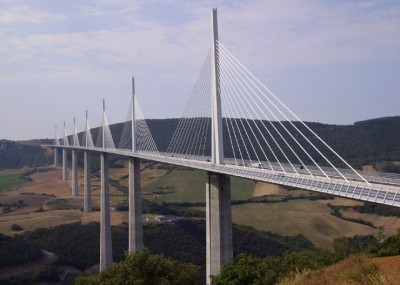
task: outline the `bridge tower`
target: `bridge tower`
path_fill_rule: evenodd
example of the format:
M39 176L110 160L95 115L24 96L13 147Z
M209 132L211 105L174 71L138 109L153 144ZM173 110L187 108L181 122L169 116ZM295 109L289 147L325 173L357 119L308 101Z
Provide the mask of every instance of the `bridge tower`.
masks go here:
M105 152L101 152L101 200L100 231L100 272L111 266L113 262L112 255L112 249L110 211L109 185L108 168L108 154ZM103 99L103 121L102 132L103 149L107 148L106 147L105 124L106 120L105 111L105 102Z
M219 274L221 267L229 261L233 257L232 240L231 197L230 180L230 176L210 172L207 173L206 190L206 268L207 284L211 284L210 276ZM211 113L212 135L212 153L211 162L217 165L224 165L224 160L223 140L222 131L222 114L221 109L219 61L219 53L217 45L218 37L217 9L212 9L212 84Z
M86 115L85 134L85 145L86 149L84 151L84 211L85 213L92 212L92 207L91 188L90 165L90 151L86 150L89 146L88 142L90 135L89 137L90 131L88 121L88 111L86 111Z
M72 196L78 196L79 192L78 175L78 164L77 151L78 150L74 149L72 151ZM74 118L74 125L73 142L73 146L76 147L78 142L75 140L77 140L76 125L75 116Z
M129 225L129 252L133 252L139 250L143 247L143 239L142 216L141 180L140 169L140 159L135 157L129 157ZM132 126L132 152L136 153L137 149L136 144L136 134L135 107L135 91L134 78L132 78L132 118L131 116L132 123L131 128Z
M54 150L54 167L57 167L58 165L58 148L55 147ZM57 132L57 125L55 125L55 135L54 144L58 146L60 145Z
M67 158L67 152L66 148L63 148L63 165L62 172L63 180L67 180L68 178ZM66 129L66 125L64 120L64 146L68 146L69 145L68 140Z

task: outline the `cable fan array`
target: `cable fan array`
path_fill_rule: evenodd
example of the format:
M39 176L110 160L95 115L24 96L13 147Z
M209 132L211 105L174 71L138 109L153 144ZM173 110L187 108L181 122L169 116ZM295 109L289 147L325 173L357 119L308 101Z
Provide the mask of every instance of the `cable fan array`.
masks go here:
M211 121L210 117L211 103L211 51L209 51L200 73L198 77L188 103L180 120L169 145L166 152L173 155L194 156L203 158L205 156L210 156L211 150Z
M86 119L85 130L82 134L81 138L82 146L89 147L94 147L93 139L92 136L90 128L88 119Z
M349 168L367 183L367 181L357 172L309 127L237 60L221 43L217 42L220 65L221 98L223 103L223 115L226 119L225 121L234 160L246 164L246 158L252 164L264 168L264 163L270 170L279 170L286 172L288 165L294 173L305 172L311 175L316 174L316 170L324 176L329 177L324 168L319 165L328 166L344 179L346 178L331 161L331 159Z
M79 137L74 122L74 132L69 137L64 123L64 137L62 140L62 145L69 146L80 146L94 148L116 149L115 146L113 137L104 108L103 111L100 127L94 129L92 133L97 133L97 139L95 145L93 142L92 134L87 117L86 116L85 131L81 132ZM135 97L135 130L136 150L137 152L159 156L159 153L143 115L138 102ZM125 150L132 150L132 100L131 102L126 121L125 121L119 142L118 149ZM61 145L57 133L57 127L55 131L54 145Z
M217 54L217 69L222 109L222 124L225 164L263 169L268 169L272 171L289 172L298 174L321 175L329 179L333 176L338 176L348 181L344 173L350 171L368 184L367 180L356 171L278 98L267 88L217 40L216 44ZM212 54L210 50L204 62L187 105L174 133L167 149L168 155L208 161L211 154L211 85ZM118 149L132 150L132 103L135 107L134 132L135 145L137 153L160 155L136 98L131 104L127 117L122 130ZM82 146L115 149L114 141L104 109L101 123L98 129L96 144L93 144L91 131L87 122L81 138ZM79 139L74 124L74 134L68 137L65 128L63 144L69 146L79 146ZM339 170L334 164L349 168Z
M349 169L364 181L369 183L341 157L264 85L220 43L217 41L217 69L219 74L220 92L222 108L222 118L225 164L255 167L275 171L290 172L299 174L322 175L328 178L334 171L335 175L347 179L332 162ZM202 159L210 155L211 133L211 53L209 53L205 61L182 117L180 120L167 150L168 154L189 157L196 159Z
M55 133L53 143L54 145L58 146L62 145L60 143L60 141L57 130L57 125L55 125Z
M75 146L80 146L80 143L76 127L75 122L75 117L74 119L74 132L72 136L72 145Z
M100 126L98 130L98 131L97 139L94 147L115 149L115 146L112 134L109 125L107 117L105 112L103 109L103 115L101 119Z
M63 141L63 145L68 146L70 145L69 140L69 139L65 125L65 121L64 123L64 134Z
M136 152L150 154L158 156L160 155L147 124L136 97L134 97L135 99L134 105L135 109L135 127L134 125L135 132L136 148ZM132 150L132 112L133 108L132 105L133 103L131 99L130 107L125 121L120 140L118 147L119 149Z

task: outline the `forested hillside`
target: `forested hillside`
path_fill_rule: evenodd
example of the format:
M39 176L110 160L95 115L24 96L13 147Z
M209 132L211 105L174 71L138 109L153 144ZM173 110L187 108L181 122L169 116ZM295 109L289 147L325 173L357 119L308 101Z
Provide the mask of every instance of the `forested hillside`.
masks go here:
M234 226L233 238L234 254L234 259L222 268L221 274L213 279L213 284L276 284L281 278L293 276L303 270L314 270L337 262L353 254L368 254L374 256L390 256L399 254L400 232L396 235L379 240L373 236L357 236L349 238L340 238L335 240L331 249L324 248L320 249L313 247L309 241L302 236L287 237L243 227ZM58 255L56 266L72 266L83 270L99 262L99 223L74 223L46 229L39 229L3 241L3 246L10 246L13 242L17 241L26 243L26 247L37 248L44 248ZM191 263L200 267L201 276L198 284L204 284L205 276L205 221L191 221L187 220L174 223L148 224L144 226L144 237L145 245L152 254L161 254L180 262ZM128 247L128 231L126 227L112 227L114 261L120 261L124 259L124 252ZM21 282L7 283L8 280L0 280L1 284L27 284L31 277L27 277ZM48 273L56 272L56 267L42 270L53 270ZM109 277L117 278L118 274L112 273ZM55 275L54 282L59 278ZM362 282L357 284L371 284Z
M363 165L387 161L400 161L400 116L380 118L357 122L352 125L333 125L310 122L305 122L308 126L340 155L352 165L359 168ZM146 121L158 148L162 152L167 151L169 144L179 122L179 119L151 119ZM114 140L116 145L119 143L124 123L111 125ZM312 142L321 150L325 150L324 154L334 162L340 166L340 162L315 138L311 138ZM233 157L231 147L229 144L229 134L224 126L224 144L225 157ZM284 138L290 141L289 136L278 122L273 122L276 129L280 131ZM298 122L293 122L296 127L306 134L310 134L303 125ZM396 172L397 168L392 165L387 165L380 170ZM210 134L205 149L206 154L210 154ZM275 138L282 147L284 145L283 141L279 136L275 134ZM294 128L287 122L283 122L284 126L289 129ZM97 137L98 129L94 129L93 134L94 141ZM293 144L294 150L301 154L299 147ZM300 158L309 163L309 159L305 155ZM306 151L313 153L312 147L308 147ZM279 153L278 149L271 144L275 152ZM304 138L298 137L299 142L304 142ZM259 121L256 123L260 126L263 124ZM223 127L227 122L223 120ZM319 159L319 163L325 163ZM258 139L262 139L259 134ZM287 155L291 152L287 150ZM282 156L278 158L283 160Z
M50 228L42 228L14 237L4 237L0 242L1 248L13 247L17 243L23 243L25 249L36 249L43 248L58 255L57 266L71 266L83 270L99 262L99 251L100 227L98 223L91 222L87 224L75 223L62 225ZM201 273L201 280L205 280L205 262L206 246L205 241L206 229L204 221L183 220L172 223L144 224L144 245L154 254L161 254L179 261L194 264L202 268ZM233 225L233 244L235 256L242 253L251 254L258 257L277 256L282 256L286 253L315 249L311 242L302 235L297 235L292 237L282 236L268 232L261 232L250 228ZM113 260L119 261L123 260L124 254L128 247L128 229L124 226L112 227ZM15 255L15 264L20 264L26 261ZM0 279L0 285L4 281ZM9 283L13 284L24 284L22 283Z
M47 165L52 159L50 156L46 155L46 149L42 148L37 145L29 145L7 140L0 140L0 168L19 168L25 166L30 166L34 167L36 166Z
M59 255L59 264L75 266L80 269L85 269L98 262L99 252L99 223L93 223L85 224L76 223L47 228L41 228L23 235L23 239L34 245L44 248ZM185 220L174 223L150 224L144 226L144 236L145 246L155 253L161 253L178 260L204 266L205 256L205 221L198 221ZM270 256L280 256L287 252L292 252L314 248L311 242L301 235L290 237L282 236L268 232L262 232L246 227L234 226L234 253L238 254L243 252L261 257ZM128 235L126 227L113 227L113 243L114 259L118 261L124 258L124 251L128 248ZM246 242L254 239L258 242Z
M340 155L345 159L353 166L359 168L363 165L368 164L376 164L379 170L390 172L400 172L399 168L385 161L400 161L400 116L394 117L387 117L357 122L352 125L332 125L309 122L305 123ZM35 166L50 163L51 158L45 156L45 150L37 146L24 145L13 141L0 140L0 168L17 168L26 165L31 165ZM151 119L146 120L159 151L166 151L180 119ZM123 131L124 123L119 123L110 126L116 146L118 146ZM228 134L225 126L224 131L224 140L225 144L224 149L226 157L233 157L231 145L229 145ZM289 137L278 122L272 122L278 131L279 129L285 139L289 139ZM324 152L328 158L332 159L337 166L341 166L339 161L329 152ZM316 146L322 150L326 149L317 139L313 138L312 141ZM99 128L96 128L91 131L95 143L97 139ZM298 122L294 122L294 126L307 133L305 127ZM205 153L210 154L210 142L206 143ZM276 139L280 145L284 145L283 140L276 134ZM283 162L283 156L279 157L278 149L271 144L272 147L278 156ZM282 123L288 129L293 128L287 121ZM297 145L293 144L293 148L300 154L302 153ZM305 163L310 163L309 159L304 155L302 158ZM318 163L325 164L320 158L316 158ZM301 142L305 140L299 136L297 139ZM307 151L313 152L312 148L308 146ZM288 150L289 158L294 159ZM259 121L256 123L261 126L262 122ZM222 124L226 126L226 120ZM268 150L264 151L268 154Z
M395 161L400 160L400 116L394 117L387 117L357 122L352 125L332 125L308 122L306 124L326 142L338 153L352 165L359 168L363 165L373 163L385 161ZM178 119L165 119L161 120L147 120L149 128L160 151L166 151L169 143L179 121ZM232 157L231 148L227 143L229 141L225 138L225 156ZM295 121L296 126L303 131L306 128ZM228 136L225 132L223 137L227 138ZM317 139L312 141L318 145ZM278 123L274 123L278 129ZM116 139L119 134L116 132ZM289 125L286 121L284 125ZM328 157L331 154L327 153Z

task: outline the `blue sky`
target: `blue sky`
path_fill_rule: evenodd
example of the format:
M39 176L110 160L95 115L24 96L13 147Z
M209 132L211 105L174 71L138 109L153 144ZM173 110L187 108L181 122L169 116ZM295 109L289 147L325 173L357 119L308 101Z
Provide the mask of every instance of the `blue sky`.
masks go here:
M303 1L254 1L114 0L83 1L71 0L38 0L32 1L0 0L0 138L24 139L53 137L55 123L61 128L63 121L67 121L68 131L72 131L73 116L77 117L77 130L83 129L85 110L89 111L91 127L99 125L103 97L106 101L107 113L110 123L122 122L127 115L131 91L131 76L136 78L136 93L146 118L180 117L191 92L211 43L211 7L218 7L220 41L270 89L303 120L337 124L347 124L366 119L400 114L400 1L315 1L311 0Z

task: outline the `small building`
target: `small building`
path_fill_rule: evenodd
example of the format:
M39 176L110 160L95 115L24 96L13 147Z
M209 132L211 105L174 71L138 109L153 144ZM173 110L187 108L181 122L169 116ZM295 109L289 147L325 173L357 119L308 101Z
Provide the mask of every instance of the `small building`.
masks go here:
M165 221L167 219L163 216L157 216L156 215L155 220L159 222L161 221Z

